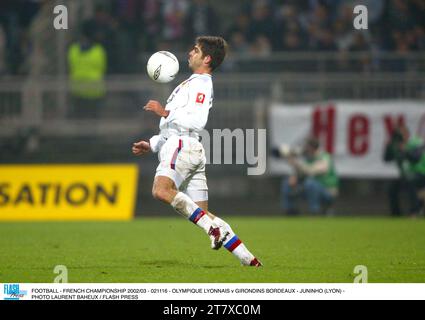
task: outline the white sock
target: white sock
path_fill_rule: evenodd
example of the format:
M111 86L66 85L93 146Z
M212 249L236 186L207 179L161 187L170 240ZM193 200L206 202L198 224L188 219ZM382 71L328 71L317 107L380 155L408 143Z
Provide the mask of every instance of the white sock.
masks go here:
M223 244L223 246L237 258L241 261L242 264L246 265L250 265L251 261L255 258L252 254L241 241L233 231L230 226L223 220L217 217L215 217L213 221L216 224L223 227L225 231L229 232L229 235L226 240Z
M171 203L172 207L179 213L203 229L208 234L209 231L212 224L211 218L200 208L196 204L190 197L180 191L175 197Z

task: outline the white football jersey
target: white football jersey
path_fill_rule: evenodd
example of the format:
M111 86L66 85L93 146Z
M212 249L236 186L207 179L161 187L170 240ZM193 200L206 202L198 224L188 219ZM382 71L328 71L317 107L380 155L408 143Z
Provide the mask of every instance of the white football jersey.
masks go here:
M213 98L213 88L211 75L207 74L194 74L178 86L177 86L168 98L165 110L171 111L167 118L162 117L159 126L160 130L160 134L151 138L150 141L151 148L153 152L158 152L161 147L170 136L175 135L181 136L188 135L196 138L199 136L199 132L203 130L208 120L209 110L212 106Z

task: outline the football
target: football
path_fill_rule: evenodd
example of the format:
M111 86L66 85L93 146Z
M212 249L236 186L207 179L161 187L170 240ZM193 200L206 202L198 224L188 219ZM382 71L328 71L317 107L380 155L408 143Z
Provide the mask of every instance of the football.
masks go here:
M178 60L175 55L167 51L158 51L151 56L148 61L147 66L147 72L150 78L156 82L161 83L167 83L173 80L177 74L179 70L179 64Z

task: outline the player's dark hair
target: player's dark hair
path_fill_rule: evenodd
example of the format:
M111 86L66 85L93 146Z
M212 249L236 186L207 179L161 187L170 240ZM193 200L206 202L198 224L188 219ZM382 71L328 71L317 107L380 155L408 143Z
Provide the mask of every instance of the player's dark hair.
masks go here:
M226 55L227 51L227 43L222 37L212 36L201 36L196 38L196 42L201 48L203 53L203 57L210 55L211 59L210 67L213 72L218 66L220 66L224 59Z

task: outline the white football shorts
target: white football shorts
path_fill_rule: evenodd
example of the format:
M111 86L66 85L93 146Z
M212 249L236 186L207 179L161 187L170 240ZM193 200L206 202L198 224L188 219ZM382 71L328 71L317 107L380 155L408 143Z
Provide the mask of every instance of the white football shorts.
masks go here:
M205 173L205 167L206 161L205 152L202 144L195 138L187 136L171 136L160 149L158 157L160 162L157 168L155 176L165 176L173 180L178 190L185 193L195 202L204 201L208 201L208 192L207 181Z

